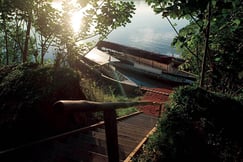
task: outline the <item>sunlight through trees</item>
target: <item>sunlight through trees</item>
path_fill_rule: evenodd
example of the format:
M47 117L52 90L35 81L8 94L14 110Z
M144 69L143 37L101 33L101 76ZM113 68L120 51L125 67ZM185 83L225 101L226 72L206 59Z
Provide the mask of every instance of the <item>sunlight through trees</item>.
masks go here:
M134 4L131 2L119 2L111 0L107 0L101 1L97 0L87 1L78 1L74 0L70 1L58 0L34 0L26 1L6 0L2 0L0 4L0 37L1 41L0 50L0 65L27 62L35 62L43 64L45 56L51 48L59 59L59 61L66 62L71 66L74 61L81 55L86 53L95 43L91 43L95 40L97 41L106 37L111 31L120 26L124 26L129 23L135 8Z

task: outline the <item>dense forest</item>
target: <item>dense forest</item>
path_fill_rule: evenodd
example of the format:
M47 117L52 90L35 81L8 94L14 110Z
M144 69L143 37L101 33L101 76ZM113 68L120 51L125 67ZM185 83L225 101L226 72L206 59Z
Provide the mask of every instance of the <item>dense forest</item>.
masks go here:
M53 103L59 99L82 99L97 100L91 92L92 86L83 84L83 80L94 83L101 79L87 74L95 74L92 69L86 70L81 60L83 55L93 48L98 41L103 39L113 30L130 22L135 9L134 3L127 1L103 0L93 0L61 1L61 9L56 8L53 3L58 1L46 0L1 0L0 7L0 123L1 135L1 149L18 144L20 140L25 141L37 138L41 130L49 130L52 134L54 129L60 130L78 127L69 121L61 123L62 129L56 125L56 121L64 116L55 117L50 110ZM201 161L240 162L243 158L243 145L241 127L243 116L243 6L242 0L231 1L227 0L145 0L155 12L168 20L175 18L186 18L190 23L179 31L176 31L177 35L172 43L180 53L185 62L180 69L197 75L197 80L194 85L178 87L171 96L165 111L160 120L157 131L134 161L162 161L166 162L181 161ZM82 10L81 28L77 31L73 30L71 20L72 12ZM51 49L55 55L54 61L49 61L44 58ZM20 130L31 130L35 130L28 137ZM16 139L16 132L21 132Z

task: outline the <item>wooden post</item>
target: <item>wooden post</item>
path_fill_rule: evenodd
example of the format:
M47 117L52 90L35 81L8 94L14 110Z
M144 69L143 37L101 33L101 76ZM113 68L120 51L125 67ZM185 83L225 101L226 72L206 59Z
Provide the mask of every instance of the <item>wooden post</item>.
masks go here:
M117 124L116 117L116 113L115 109L110 109L112 110L105 110L104 113L105 130L106 134L106 140L107 144L108 156L109 162L119 162L119 154L118 141Z
M159 109L159 116L157 117L161 117L162 111L162 104L160 104Z

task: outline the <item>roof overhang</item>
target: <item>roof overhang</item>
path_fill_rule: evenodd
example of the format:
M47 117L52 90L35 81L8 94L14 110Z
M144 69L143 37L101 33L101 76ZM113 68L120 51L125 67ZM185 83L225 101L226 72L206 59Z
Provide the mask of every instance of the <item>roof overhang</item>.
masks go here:
M86 58L100 65L102 65L112 62L117 62L121 61L104 52L100 50L95 47L95 48L92 49L89 53L85 55Z

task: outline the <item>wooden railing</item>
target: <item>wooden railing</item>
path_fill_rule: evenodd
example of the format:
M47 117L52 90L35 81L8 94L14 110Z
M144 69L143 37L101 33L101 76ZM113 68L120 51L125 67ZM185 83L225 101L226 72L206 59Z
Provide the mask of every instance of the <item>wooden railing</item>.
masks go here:
M160 105L160 110L162 107L162 103L152 102L96 102L84 100L59 100L61 101L57 101L54 105L54 110L57 112L63 111L78 112L96 112L103 111L104 117L104 121L106 137L108 156L109 162L118 162L119 160L118 138L117 127L116 113L116 109L124 108L128 108L133 106L146 105ZM35 145L40 144L58 139L72 135L92 128L93 127L95 127L100 124L95 124L90 126L63 133L58 135L39 140L11 148L4 150L0 151L0 157L7 156L7 154L27 148L29 148Z
M59 110L60 111L75 111L88 112L92 112L103 111L104 115L105 129L107 146L108 156L109 162L118 162L119 160L118 138L117 128L116 113L116 109L123 108L127 108L132 106L145 105L157 104L158 103L150 102L118 102L114 103L110 102L106 103L95 102L82 100L75 101L71 100L63 100L55 103L54 108Z

